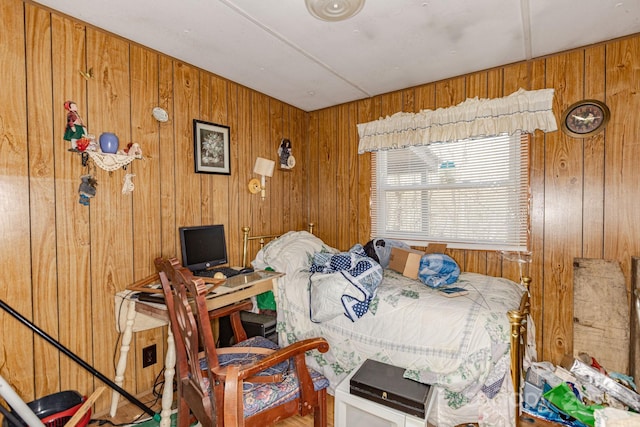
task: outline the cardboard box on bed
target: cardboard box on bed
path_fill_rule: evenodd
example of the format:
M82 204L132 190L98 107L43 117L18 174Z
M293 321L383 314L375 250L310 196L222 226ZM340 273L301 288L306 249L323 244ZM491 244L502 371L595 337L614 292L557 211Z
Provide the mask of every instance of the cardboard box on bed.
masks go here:
M405 276L413 279L417 279L418 270L421 257L425 254L425 252L412 249L405 249L396 247L392 247L389 262L389 268L404 275Z
M425 251L421 251L412 249L405 249L392 246L389 263L389 268L402 274L406 277L413 279L417 279L418 277L419 266L421 257L425 254L434 253L443 253L445 250L447 245L438 243L430 243Z
M367 358L350 380L350 394L355 395L424 419L428 411L431 386L403 377L405 369Z

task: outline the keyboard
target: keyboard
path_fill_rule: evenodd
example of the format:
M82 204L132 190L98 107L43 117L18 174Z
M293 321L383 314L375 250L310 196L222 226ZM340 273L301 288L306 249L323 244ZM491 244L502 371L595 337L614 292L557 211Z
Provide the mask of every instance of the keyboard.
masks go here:
M228 267L218 267L206 270L201 270L193 272L193 276L208 277L212 278L216 273L220 272L226 276L227 278L232 277L239 274L240 272L239 270Z

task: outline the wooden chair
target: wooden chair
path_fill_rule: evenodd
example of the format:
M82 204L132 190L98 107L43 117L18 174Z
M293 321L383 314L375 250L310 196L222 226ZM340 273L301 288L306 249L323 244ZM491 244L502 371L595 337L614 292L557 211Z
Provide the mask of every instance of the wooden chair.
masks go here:
M246 305L237 304L209 312L206 305L206 286L202 280L193 277L190 271L182 267L176 259L159 259L155 260L163 288L176 348L178 393L178 427L188 427L192 414L204 427L267 426L294 415L314 414L314 427L323 427L327 425L326 404L326 392L329 382L324 376L306 366L305 352L316 349L321 352L328 352L328 343L322 338L314 338L301 341L281 349L274 343L262 336L246 339L239 317L239 311ZM209 319L224 315L231 315L237 342L233 347L216 349Z

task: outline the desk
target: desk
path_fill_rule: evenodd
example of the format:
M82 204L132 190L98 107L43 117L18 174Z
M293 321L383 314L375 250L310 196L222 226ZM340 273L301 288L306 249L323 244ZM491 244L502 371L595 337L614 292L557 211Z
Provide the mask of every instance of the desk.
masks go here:
M121 292L116 295L116 303L119 296L124 299L127 304L126 318L120 351L120 356L116 369L115 383L121 387L124 380L124 375L126 370L127 356L134 331L148 329L169 324L169 316L165 305L136 301L132 296L134 292ZM211 311L246 299L276 288L272 281L285 274L271 271L257 271L243 275L238 275L230 278L224 283L207 295L207 309ZM171 423L170 419L173 399L173 380L176 360L174 339L171 328L168 328L167 347L167 353L165 359L165 381L163 391L160 427L169 427ZM112 397L110 416L114 417L118 407L119 394L114 390ZM121 325L120 319L116 315L116 321ZM143 327L135 324L144 323ZM137 315L141 315L139 323Z

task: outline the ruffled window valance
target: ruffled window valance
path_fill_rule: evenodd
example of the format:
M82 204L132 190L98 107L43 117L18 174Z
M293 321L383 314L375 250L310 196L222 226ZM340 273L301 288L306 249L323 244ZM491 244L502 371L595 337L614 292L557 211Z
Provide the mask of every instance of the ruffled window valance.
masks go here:
M506 97L495 99L485 99L471 98L453 107L430 110L423 110L417 113L407 113L401 112L378 120L357 125L360 139L358 150L360 154L366 152L402 148L410 146L425 145L435 142L443 142L503 134L512 134L518 131L531 134L537 129L547 132L558 130L552 107L554 89L546 89L530 91L521 89Z

